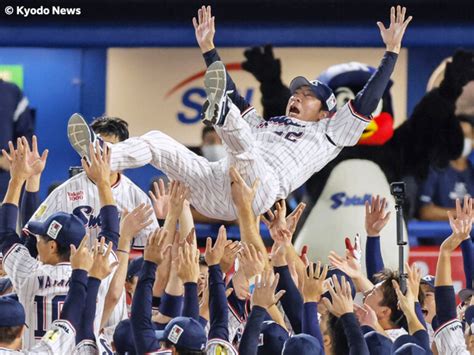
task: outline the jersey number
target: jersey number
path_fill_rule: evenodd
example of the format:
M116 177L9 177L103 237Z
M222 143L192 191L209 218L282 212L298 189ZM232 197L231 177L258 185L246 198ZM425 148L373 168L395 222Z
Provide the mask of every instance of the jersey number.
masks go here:
M50 299L50 297L46 296L42 296L36 295L34 299L37 315L37 321L36 328L34 332L35 338L39 338L43 337L54 320L60 319L59 318L61 310L67 296L59 294ZM48 311L48 306L51 308ZM49 316L49 311L50 313L50 319Z
M283 136L284 132L278 131L275 132L275 133L280 136L282 136L286 139L292 142L295 142L303 136L303 132L289 132L284 135Z

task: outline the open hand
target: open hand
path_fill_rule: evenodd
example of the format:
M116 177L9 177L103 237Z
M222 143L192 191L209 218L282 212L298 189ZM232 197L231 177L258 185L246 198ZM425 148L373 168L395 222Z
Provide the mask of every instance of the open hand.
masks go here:
M195 36L202 53L205 53L213 49L214 49L214 41L213 43L215 32L215 18L211 14L211 6L202 6L198 11L198 18L193 17L192 21L195 31Z
M406 8L399 5L395 8L396 7L391 7L390 12L390 25L386 29L382 22L377 22L383 41L386 46L386 50L396 53L399 53L403 36L408 25L412 21L412 16L409 16L405 21Z
M165 185L163 179L159 178L158 182L153 182L153 191L149 191L149 195L152 201L153 208L157 219L165 219L168 212L169 198L169 194L166 190Z
M142 203L130 212L126 210L123 211L122 216L120 223L120 238L124 238L131 241L138 233L153 223L153 219L151 218L153 210L148 204Z
M275 294L279 279L279 274L274 275L273 270L269 269L263 272L263 274L258 276L255 285L254 291L252 295L252 305L261 307L267 309L277 303L286 291L282 290Z
M227 239L226 228L222 225L219 229L218 237L212 247L212 240L209 236L206 241L205 259L208 266L216 265L220 263L225 251L225 247Z

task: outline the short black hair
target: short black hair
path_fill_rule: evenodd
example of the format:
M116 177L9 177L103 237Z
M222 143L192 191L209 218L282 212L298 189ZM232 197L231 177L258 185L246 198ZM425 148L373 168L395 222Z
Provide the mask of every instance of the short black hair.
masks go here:
M23 325L19 325L21 326L1 327L0 328L0 343L10 344L14 342L19 336L20 338L22 327L23 329Z
M57 247L57 253L62 262L69 262L70 256L70 246L68 245L62 245L52 238L48 236L42 236L41 234L40 239L41 237L43 241L47 242L52 241L56 243Z
M123 141L129 138L128 123L124 120L120 118L114 117L104 116L100 116L102 117L95 118L93 122L91 123L91 127L94 131L97 134L112 135L118 137L119 141Z
M202 133L201 138L204 139L204 138L207 134L212 132L216 132L214 127L212 126L204 126L202 130Z

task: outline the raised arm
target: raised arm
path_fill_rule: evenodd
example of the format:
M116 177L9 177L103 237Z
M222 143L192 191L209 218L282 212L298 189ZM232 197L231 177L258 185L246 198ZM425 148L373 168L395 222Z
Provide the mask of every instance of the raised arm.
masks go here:
M141 204L129 213L127 211L123 211L120 226L120 236L116 253L118 260L118 265L111 282L105 300L101 323L102 328L106 323L120 299L123 292L127 271L130 251L133 237L153 222L150 218L153 211L150 205Z
M210 322L209 339L221 339L229 342L228 309L225 286L222 271L220 267L220 263L225 253L226 235L226 231L224 226L221 226L219 230L219 234L216 241L213 246L210 238L207 239L206 244L205 258L209 269L209 296Z
M85 339L95 341L94 322L96 311L97 297L101 281L110 275L117 262L110 263L110 255L112 251L113 243L109 241L107 246L105 243L105 238L101 237L100 244L96 239L93 248L93 262L89 271L89 276L87 282L87 293L84 311L82 315L82 320L81 325L77 333L77 343L79 343Z
M398 7L391 7L390 14L390 25L386 29L382 22L377 22L381 35L383 41L386 47L386 51L382 60L376 71L371 77L364 87L357 95L353 102L353 107L355 111L364 116L369 116L376 108L388 84L401 48L401 43L406 29L412 18L410 15L405 21L406 7L396 6Z
M286 292L281 299L281 304L285 313L289 320L295 334L301 333L303 308L303 299L291 275L286 257L288 249L288 245L291 244L291 234L288 230L284 230L280 238L275 241L272 254L272 263L274 268L274 272L279 274L280 278L278 283L277 290L285 290Z
M323 301L328 310L342 321L344 332L346 336L349 347L349 354L358 355L368 355L369 351L359 324L353 311L354 307L354 303L352 297L350 284L346 281L344 276L342 276L340 284L335 274L332 278L334 288L329 286L329 292L331 296L331 302L327 297L323 298Z
M258 180L254 182L252 187L249 187L240 175L236 168L232 166L229 171L231 180L231 186L232 198L237 211L240 232L242 241L248 244L252 244L256 248L257 252L261 252L267 263L268 257L267 251L260 234L258 218L254 214L252 206L255 195L259 184Z
M113 244L113 249L116 250L118 245L119 233L119 217L116 202L113 196L110 179L110 149L108 145L104 145L101 149L97 141L95 149L91 143L89 149L90 150L91 164L88 163L86 159L82 159L82 166L88 177L96 185L98 190L101 209L100 212L101 230L99 235L105 237L107 241L111 241Z
M436 312L439 324L443 324L455 318L456 318L456 304L452 278L451 261L452 252L460 245L463 240L470 239L470 232L472 228L472 222L473 200L469 198L465 198L462 208L459 200L456 200L456 218L452 213L448 211L449 222L452 229L452 233L448 238L444 240L440 248L436 270L435 285L436 308Z
M4 150L2 151L5 158L9 161L10 167L10 179L7 191L3 203L0 208L0 250L3 254L3 261L6 272L10 276L15 287L22 283L39 265L39 261L32 257L26 248L22 245L19 237L16 232L18 213L18 206L22 187L27 179L43 170L46 160L48 152L44 151L40 158L33 161L29 161L30 150L28 142L25 137L17 139L17 149L15 149L12 142L9 142L9 154Z
M148 238L147 245L144 252L144 263L141 271L132 303L132 310L130 318L133 330L133 335L137 352L141 354L158 350L160 348L159 343L155 335L155 330L151 320L152 314L152 291L153 283L155 278L156 266L162 263L165 253L168 248L165 243L167 231L160 230Z
M384 264L381 253L380 242L380 233L389 221L390 216L390 212L386 212L387 203L385 198L380 199L379 194L375 197L373 196L370 204L367 200L365 203L365 227L367 235L366 250L365 256L366 260L367 276L370 281L374 282L374 275L384 269Z
M203 6L198 11L197 19L193 16L193 24L195 31L195 36L204 58L207 66L217 61L221 60L214 45L215 25L215 18L211 13L211 6ZM234 104L243 112L251 106L237 91L235 84L227 71L227 91L229 91L229 96Z
M20 225L23 226L27 223L39 206L40 204L39 193L41 176L45 166L46 161L38 167L43 169L37 169L35 174L30 177L26 180L25 190L23 194L20 209L20 214L21 218ZM33 162L37 160L42 160L38 150L37 138L33 134L32 141L32 149L29 153L28 160L29 162Z
M199 250L193 245L186 242L183 246L179 248L178 258L179 260L177 276L179 277L184 285L184 299L182 316L192 318L199 322L199 304L197 287L197 283L199 276Z

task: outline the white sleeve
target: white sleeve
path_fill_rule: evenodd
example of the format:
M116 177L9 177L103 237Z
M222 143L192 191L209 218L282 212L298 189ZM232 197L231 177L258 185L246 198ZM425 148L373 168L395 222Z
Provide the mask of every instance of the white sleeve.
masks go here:
M66 211L65 201L65 190L63 184L52 191L49 195L41 204L35 212L29 221L43 221L51 215L57 212Z
M241 113L242 118L253 128L258 126L260 123L264 122L264 120L262 116L257 113L256 109L252 106L248 107L245 111Z
M68 321L59 319L53 322L51 327L45 335L41 339L29 352L35 354L70 354L73 350L75 346L75 339L76 333L72 325Z
M98 348L96 342L89 339L86 339L77 344L75 348L74 347L73 355L88 355L107 354L111 354L114 352L109 352L101 353L103 352L98 352Z
M462 324L459 320L455 319L446 323L436 330L434 337L435 344L439 354L445 354L468 355L469 353L467 350L464 336L462 328Z
M3 266L7 274L10 278L14 287L17 291L21 289L24 282L35 273L38 268L43 264L36 259L32 257L28 250L24 245L18 243L13 245L3 257Z
M340 147L356 145L360 138L364 130L371 120L369 117L366 117L359 114L353 109L352 102L349 101L331 117L327 119L326 133L335 145Z

